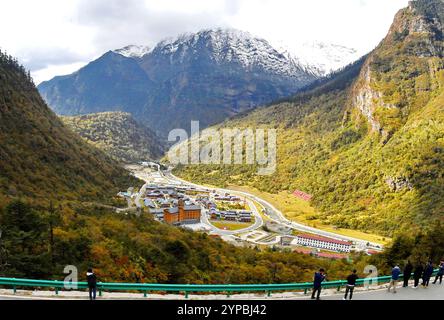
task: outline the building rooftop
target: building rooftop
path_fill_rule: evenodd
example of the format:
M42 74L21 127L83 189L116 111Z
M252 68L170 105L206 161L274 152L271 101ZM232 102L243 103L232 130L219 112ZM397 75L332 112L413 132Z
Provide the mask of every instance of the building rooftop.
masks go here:
M343 259L347 259L348 257L348 256L344 254L330 253L325 252L321 252L317 254L317 257L322 258L334 259L338 260Z
M185 208L183 209L188 210L201 210L201 207L197 205L187 205L183 207Z
M148 211L152 214L162 214L164 213L164 209L151 209Z
M316 235L306 234L299 234L298 237L301 238L307 239L314 240L331 243L342 245L352 245L352 243L350 242L339 240L334 239L326 237Z

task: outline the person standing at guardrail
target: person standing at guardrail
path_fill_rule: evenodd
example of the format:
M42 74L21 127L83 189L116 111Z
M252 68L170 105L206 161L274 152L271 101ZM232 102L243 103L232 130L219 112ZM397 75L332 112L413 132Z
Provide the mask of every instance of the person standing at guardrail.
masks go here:
M444 275L444 261L441 261L440 263L438 272L433 283L434 284L436 284L438 279L441 281L438 283L442 284L442 280Z
M315 299L315 296L317 292L316 300L320 300L320 296L322 287L322 283L326 278L325 270L321 268L320 271L315 273L314 278L313 285L313 289L311 299Z
M87 279L89 292L89 296L90 300L95 300L96 298L97 281L97 277L96 276L93 272L92 268L89 268L87 272Z
M423 275L423 282L422 284L424 288L427 288L429 285L430 279L433 274L434 270L433 264L432 261L429 261L425 268Z
M397 293L396 289L399 278L399 277L401 273L400 267L397 264L392 270L391 280L389 285L388 288L388 292L390 292L392 287L393 287L393 293Z
M423 273L424 269L423 265L420 261L416 266L414 272L414 289L417 289L419 285L419 282Z
M411 276L413 270L413 266L410 261L409 259L403 271L403 288L408 287Z
M357 278L358 280L357 270L353 270L352 274L350 274L347 278L347 282L345 295L343 299L343 300L347 300L348 294L350 294L349 299L352 300L354 290L356 283Z

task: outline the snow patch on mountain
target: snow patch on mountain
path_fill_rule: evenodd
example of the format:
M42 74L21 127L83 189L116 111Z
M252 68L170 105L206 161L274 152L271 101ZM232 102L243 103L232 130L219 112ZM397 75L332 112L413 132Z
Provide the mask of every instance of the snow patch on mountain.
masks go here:
M130 45L120 49L114 50L115 53L122 55L129 58L140 58L147 54L151 52L151 48L146 46L138 45Z
M296 60L299 63L319 76L325 76L346 66L362 57L365 53L358 52L356 49L350 48L342 45L313 41L315 42L306 42L291 46L285 45L281 42L277 42L276 46L280 52L292 59Z

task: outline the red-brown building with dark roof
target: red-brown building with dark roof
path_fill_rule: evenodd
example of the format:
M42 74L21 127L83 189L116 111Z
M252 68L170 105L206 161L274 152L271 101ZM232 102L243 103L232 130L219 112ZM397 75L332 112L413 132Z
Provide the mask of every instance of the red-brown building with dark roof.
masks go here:
M200 223L201 215L201 207L197 205L185 205L183 200L181 198L178 202L178 207L168 208L164 210L164 221L169 224L175 225L186 224L191 224Z

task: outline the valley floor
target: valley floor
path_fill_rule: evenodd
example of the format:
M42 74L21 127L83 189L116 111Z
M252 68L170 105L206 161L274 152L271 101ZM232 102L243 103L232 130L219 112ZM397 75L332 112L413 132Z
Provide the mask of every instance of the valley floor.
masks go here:
M274 195L260 193L247 189L236 187L230 189L214 188L210 186L204 186L185 181L173 175L170 170L162 171L159 169L150 171L145 168L138 166L131 166L129 169L133 171L134 175L147 182L138 193L135 198L135 205L139 207L142 205L141 195L145 194L146 187L150 184L163 184L189 186L201 189L213 189L220 194L229 193L246 199L248 206L254 214L254 223L246 228L241 227L220 229L220 224L212 224L204 207L202 211L201 227L212 234L220 236L226 241L241 245L244 244L263 245L267 246L280 244L282 239L288 233L272 232L268 232L263 226L271 222L279 229L286 229L295 232L308 233L345 241L351 241L356 250L380 250L382 249L386 239L357 232L345 232L341 229L337 230L327 226L312 225L307 223L301 223L294 219L288 217L288 210L282 210L281 208L290 202L287 200L279 199Z

